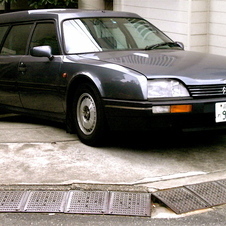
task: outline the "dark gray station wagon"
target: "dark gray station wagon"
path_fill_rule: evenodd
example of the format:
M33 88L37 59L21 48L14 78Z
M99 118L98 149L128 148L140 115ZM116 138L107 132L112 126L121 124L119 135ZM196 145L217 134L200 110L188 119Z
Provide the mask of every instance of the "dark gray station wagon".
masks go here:
M68 131L77 133L82 142L91 145L100 144L107 130L148 130L169 128L182 129L192 129L199 128L204 129L225 127L226 118L226 58L220 56L184 51L182 44L173 41L154 26L136 14L123 12L101 11L84 11L72 9L60 9L56 10L35 10L4 14L0 15L0 109L65 122Z

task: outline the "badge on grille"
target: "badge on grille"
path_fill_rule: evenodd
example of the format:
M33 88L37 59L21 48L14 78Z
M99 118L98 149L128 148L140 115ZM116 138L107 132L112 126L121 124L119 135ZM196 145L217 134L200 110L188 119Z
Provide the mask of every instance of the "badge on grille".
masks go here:
M226 94L226 87L223 87L222 90L223 94Z

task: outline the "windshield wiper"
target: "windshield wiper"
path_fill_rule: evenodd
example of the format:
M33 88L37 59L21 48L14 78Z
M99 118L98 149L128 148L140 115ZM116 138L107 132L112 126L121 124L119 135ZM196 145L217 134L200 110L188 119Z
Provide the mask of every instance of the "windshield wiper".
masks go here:
M182 47L176 42L164 42L162 43L156 44L148 46L145 47L145 50L152 50L162 46L166 46L173 47L177 46L178 47Z

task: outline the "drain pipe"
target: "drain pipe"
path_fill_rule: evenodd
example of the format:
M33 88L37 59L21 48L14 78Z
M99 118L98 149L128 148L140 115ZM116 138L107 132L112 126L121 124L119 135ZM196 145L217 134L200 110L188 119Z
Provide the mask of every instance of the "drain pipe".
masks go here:
M105 9L105 4L104 0L78 0L78 8L81 9L90 9L101 10Z

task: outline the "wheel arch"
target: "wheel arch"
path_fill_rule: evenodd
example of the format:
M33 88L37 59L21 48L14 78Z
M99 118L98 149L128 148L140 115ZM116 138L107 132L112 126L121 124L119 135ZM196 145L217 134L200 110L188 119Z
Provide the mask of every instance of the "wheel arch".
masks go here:
M71 81L69 86L67 90L66 99L66 117L67 131L71 133L75 133L76 132L74 127L71 125L73 125L72 120L72 109L74 94L76 89L82 84L87 84L87 83L93 86L96 90L100 97L104 95L103 94L102 90L98 87L97 83L88 76L83 74L78 74L80 75L76 75Z

